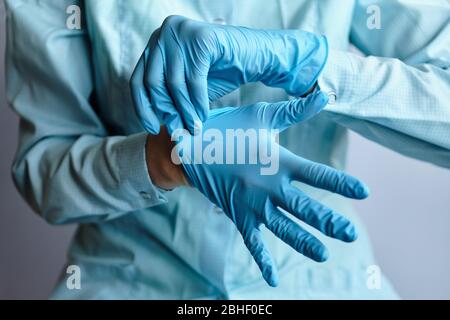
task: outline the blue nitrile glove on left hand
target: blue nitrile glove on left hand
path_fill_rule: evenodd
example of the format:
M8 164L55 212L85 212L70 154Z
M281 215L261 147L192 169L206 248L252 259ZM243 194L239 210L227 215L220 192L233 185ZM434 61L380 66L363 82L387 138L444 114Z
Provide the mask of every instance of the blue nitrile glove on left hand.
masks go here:
M331 237L348 242L354 241L357 236L355 229L350 221L311 198L290 183L295 180L351 198L362 199L368 197L368 191L364 184L355 178L329 167L303 159L277 144L270 130L275 129L282 131L292 125L310 118L320 111L327 103L328 99L326 95L319 91L305 98L273 104L261 103L245 107L219 109L211 111L209 119L204 123L202 132L193 136L182 130L175 131L173 138L177 142L176 149L188 181L211 201L223 210L236 226L243 238L244 242L260 269L264 278L270 286L276 286L278 282L277 271L262 238L260 226L264 225L278 237L300 253L318 262L325 261L328 256L327 249L320 241L289 218L280 208Z
M281 88L293 96L302 96L312 88L326 62L328 53L327 41L325 37L298 30L260 30L241 27L213 24L195 21L179 16L171 16L166 19L161 27L154 32L134 71L131 81L131 90L136 111L145 129L152 134L159 134L160 120L166 125L171 135L176 128L186 128L193 134L197 122L205 121L208 115L209 103L233 91L245 83L260 81L268 86Z

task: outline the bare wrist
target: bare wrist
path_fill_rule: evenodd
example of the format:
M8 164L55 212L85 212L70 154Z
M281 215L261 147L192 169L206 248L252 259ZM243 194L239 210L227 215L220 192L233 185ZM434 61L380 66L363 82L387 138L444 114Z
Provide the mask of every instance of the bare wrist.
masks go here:
M173 163L171 159L171 153L174 146L174 142L170 138L165 127L161 127L160 133L156 136L152 135L148 135L146 146L146 157L148 172L154 184L160 188L167 190L170 190L180 186L186 186L188 183L185 177L182 167Z

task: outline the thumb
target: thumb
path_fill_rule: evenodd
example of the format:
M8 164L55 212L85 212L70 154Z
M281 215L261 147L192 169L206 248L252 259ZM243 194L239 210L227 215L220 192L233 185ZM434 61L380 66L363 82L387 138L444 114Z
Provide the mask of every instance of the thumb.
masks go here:
M309 95L305 98L300 98L267 105L265 112L271 128L282 131L297 123L308 120L320 112L328 103L328 96L321 91L318 91Z

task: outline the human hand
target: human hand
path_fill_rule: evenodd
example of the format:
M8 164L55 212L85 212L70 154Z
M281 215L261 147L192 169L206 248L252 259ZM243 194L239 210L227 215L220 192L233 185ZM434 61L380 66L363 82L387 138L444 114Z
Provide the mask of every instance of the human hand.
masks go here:
M153 34L133 73L130 83L135 109L145 129L152 134L158 134L160 127L159 119L167 126L170 134L177 128L186 128L193 134L196 123L200 124L208 118L209 103L233 91L243 84L260 81L266 85L283 89L292 96L302 96L313 87L327 59L328 49L326 38L298 30L259 30L241 27L217 25L191 20L181 16L169 16Z
M306 98L273 104L261 103L244 107L213 110L209 119L204 123L202 132L193 136L183 130L176 130L173 139L177 142L176 150L188 181L211 201L223 210L236 226L243 238L244 242L260 269L264 278L270 286L276 286L278 282L277 272L262 237L260 226L264 225L278 237L300 253L318 262L325 261L328 257L327 249L319 240L301 227L282 212L280 208L329 236L347 242L355 241L357 235L353 224L347 219L313 199L290 184L295 180L351 198L362 199L368 197L368 191L365 185L355 178L330 167L303 159L277 144L271 130L283 130L294 124L308 119L316 114L327 104L328 98L321 92L316 92Z

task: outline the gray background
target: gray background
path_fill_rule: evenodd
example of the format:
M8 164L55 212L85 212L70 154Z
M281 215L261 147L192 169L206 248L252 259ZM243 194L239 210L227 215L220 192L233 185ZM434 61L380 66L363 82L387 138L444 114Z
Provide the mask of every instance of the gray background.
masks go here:
M357 204L357 208L367 225L372 239L379 265L389 277L400 294L404 298L441 298L450 299L450 233L448 229L450 225L450 170L444 170L431 165L403 157L352 134L349 158L349 172L363 179L371 188L372 194L369 200ZM31 212L16 192L10 176L10 167L17 141L17 118L7 106L4 97L4 74L3 61L4 39L4 17L3 2L0 0L0 200L0 299L35 298L46 298L51 290L65 260L65 253L73 231L72 227L52 227L47 225Z

